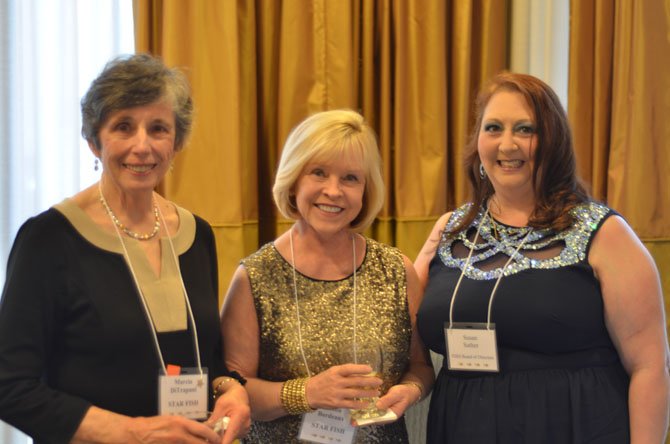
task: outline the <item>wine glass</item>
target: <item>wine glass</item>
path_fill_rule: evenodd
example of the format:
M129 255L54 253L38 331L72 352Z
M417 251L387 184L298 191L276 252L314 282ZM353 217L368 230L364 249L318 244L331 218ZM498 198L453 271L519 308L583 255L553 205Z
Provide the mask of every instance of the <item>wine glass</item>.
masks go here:
M371 367L373 371L363 376L374 377L383 379L383 375L382 371L383 367L384 355L382 347L377 344L366 344L362 345L354 345L352 353L353 355L353 362L357 364L365 364ZM359 399L368 403L364 409L351 409L350 411L352 420L356 421L363 420L368 420L384 416L388 411L385 409L378 409L375 404L379 400L378 396L362 398ZM366 390L372 387L365 387Z

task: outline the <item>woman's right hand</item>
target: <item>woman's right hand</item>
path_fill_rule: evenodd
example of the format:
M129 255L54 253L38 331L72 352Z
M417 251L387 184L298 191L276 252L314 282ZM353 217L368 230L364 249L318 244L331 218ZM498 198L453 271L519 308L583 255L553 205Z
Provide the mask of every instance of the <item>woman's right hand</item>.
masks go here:
M224 384L225 391L217 399L211 417L205 423L211 427L214 427L214 423L222 417L229 417L229 423L224 433L222 433L221 444L230 444L234 439L246 435L250 427L250 412L248 394L242 385L235 381L231 381Z
M99 408L95 406L90 406L72 439L70 444L82 444L108 442L120 442L132 444L183 443L201 444L205 442L217 444L221 442L220 436L210 427L203 423L175 415L167 415L147 417L130 417Z
M127 432L129 436L128 443L138 444L179 443L186 443L201 444L205 442L217 444L221 442L221 437L210 427L205 424L176 415L161 415L163 416L129 418L128 423Z
M369 398L379 396L379 389L383 382L380 378L368 375L373 371L369 365L357 364L345 364L334 366L314 376L310 377L306 384L306 396L309 406L314 409L335 409L339 408L360 409L364 408L369 404L365 401L356 400L362 398Z

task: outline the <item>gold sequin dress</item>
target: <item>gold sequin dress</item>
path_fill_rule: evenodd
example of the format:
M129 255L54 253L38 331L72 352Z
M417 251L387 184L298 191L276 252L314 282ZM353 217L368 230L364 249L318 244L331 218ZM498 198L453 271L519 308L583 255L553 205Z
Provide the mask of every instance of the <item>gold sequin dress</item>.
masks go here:
M366 238L366 254L363 262L356 272L356 336L358 344L376 342L384 344L383 372L385 384L384 390L398 382L408 366L411 330L407 301L407 288L404 264L401 253L397 249ZM273 244L267 244L258 251L242 261L249 277L260 329L260 347L258 377L270 381L283 381L308 375L299 348L292 265L279 254ZM316 374L343 362L342 356L353 348L354 328L353 275L339 281L324 281L311 278L296 272L303 346L310 371ZM288 415L269 422L254 421L244 443L299 443L298 436L303 415ZM355 443L408 443L404 417L395 422L387 425L362 427L356 432Z

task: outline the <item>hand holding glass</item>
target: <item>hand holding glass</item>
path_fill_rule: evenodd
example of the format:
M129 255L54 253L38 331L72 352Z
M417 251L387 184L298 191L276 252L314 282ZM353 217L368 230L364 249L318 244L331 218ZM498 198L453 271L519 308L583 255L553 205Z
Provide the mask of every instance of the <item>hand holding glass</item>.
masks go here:
M363 425L375 423L383 423L392 421L398 418L392 411L385 409L377 409L376 404L379 399L378 395L373 397L359 399L368 403L367 407L360 409L350 409L352 423L355 425ZM364 346L354 347L354 363L361 364L366 364L373 368L371 372L365 376L383 379L383 372L382 374L384 355L383 350L381 346Z

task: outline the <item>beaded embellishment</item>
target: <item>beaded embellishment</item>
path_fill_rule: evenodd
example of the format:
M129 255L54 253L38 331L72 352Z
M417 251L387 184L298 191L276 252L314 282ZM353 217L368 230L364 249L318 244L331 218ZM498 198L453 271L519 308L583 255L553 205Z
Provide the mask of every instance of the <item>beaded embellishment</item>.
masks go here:
M559 233L549 229L533 231L505 270L504 275L509 276L528 269L550 269L577 264L585 259L589 241L602 220L611 210L605 206L595 202L589 202L576 207L571 211L575 218L575 222L570 228ZM484 208L480 208L476 217L469 227L451 238L447 238L446 233L461 221L471 206L471 203L462 206L454 211L445 228L437 253L446 267L463 269L467 258L453 257L452 250L454 243L462 243L468 250L473 247L472 240L466 235L481 224L480 239L474 246L470 264L464 272L469 279L486 280L497 279L503 271L502 267L485 271L478 268L476 264L499 254L511 257L529 232L529 227L516 228L495 223L490 217L484 217L486 212ZM524 252L540 250L561 242L565 245L556 256L545 259L536 259L526 256Z
M154 223L153 230L149 233L138 233L131 230L119 220L108 204L104 196L100 187L99 188L99 199L104 208L112 220L114 224L128 236L140 241L150 240L157 235L160 229L160 224L158 205L154 202L153 212L154 214Z

